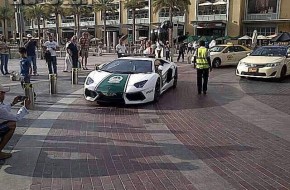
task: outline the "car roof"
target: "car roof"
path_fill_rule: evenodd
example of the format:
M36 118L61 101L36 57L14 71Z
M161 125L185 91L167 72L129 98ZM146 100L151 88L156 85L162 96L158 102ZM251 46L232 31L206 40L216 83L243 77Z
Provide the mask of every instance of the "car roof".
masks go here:
M277 45L273 46L269 45L271 46L262 46L259 48L265 48L263 47L268 48L286 48L290 46L281 46Z
M139 56L141 57L122 57L117 59L124 59L137 60L141 60L154 61L157 59L155 58L143 57Z

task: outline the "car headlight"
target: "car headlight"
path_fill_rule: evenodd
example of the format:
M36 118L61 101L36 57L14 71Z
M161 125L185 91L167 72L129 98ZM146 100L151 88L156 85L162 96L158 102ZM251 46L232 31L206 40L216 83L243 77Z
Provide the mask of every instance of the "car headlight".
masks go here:
M269 63L264 66L266 67L276 67L280 65L280 62L275 62L277 63Z
M86 81L86 85L89 85L95 82L94 81L92 78L88 77Z
M137 88L141 88L145 85L148 80L143 80L145 81L141 81L134 84L135 87Z

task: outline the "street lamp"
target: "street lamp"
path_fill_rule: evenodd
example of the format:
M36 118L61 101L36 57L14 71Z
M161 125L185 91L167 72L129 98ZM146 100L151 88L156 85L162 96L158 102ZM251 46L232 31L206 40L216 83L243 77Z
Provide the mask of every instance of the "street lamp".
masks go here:
M20 42L19 44L21 48L23 45L23 34L25 31L25 25L23 17L22 8L23 5L34 5L36 2L36 0L13 0L13 4L15 8L15 12L16 26L16 31L19 35Z

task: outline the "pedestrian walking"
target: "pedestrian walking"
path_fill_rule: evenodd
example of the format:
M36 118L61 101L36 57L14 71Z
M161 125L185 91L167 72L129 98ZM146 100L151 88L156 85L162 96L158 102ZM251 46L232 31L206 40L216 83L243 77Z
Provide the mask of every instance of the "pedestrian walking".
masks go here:
M56 51L59 47L58 43L55 41L53 39L52 35L49 35L49 40L44 43L43 46L46 50L45 54L45 58L48 66L49 74L57 74L57 66Z
M185 46L182 42L179 46L179 52L178 50L179 54L177 60L178 63L181 57L182 58L182 62L184 62L184 58Z
M12 103L8 104L4 104L5 94L11 90L7 87L5 87L0 84L0 139L1 137L0 146L0 160L6 159L11 157L12 155L11 153L7 153L2 151L13 135L16 128L16 122L21 120L22 119L29 113L27 109L30 103L30 100L26 98L23 100L23 96L18 96L13 99ZM20 102L24 101L24 106L19 109L16 115L11 112L11 107Z
M67 37L66 41L65 48L66 53L64 61L64 68L63 72L66 72L71 71L72 66L72 62L71 57L69 53L69 50L67 49L69 45L71 42Z
M1 66L0 68L3 75L11 74L8 71L8 63L9 53L9 49L5 39L3 35L0 35L0 50L1 62Z
M216 46L216 40L213 38L209 44L209 49L215 46Z
M198 94L201 94L202 90L205 95L207 92L207 85L208 83L209 71L212 71L211 61L210 58L210 54L209 50L205 47L205 43L204 41L200 41L199 43L200 47L195 51L193 58L193 62L197 71L197 82Z
M157 58L161 58L162 45L160 44L163 42L159 41L159 38L156 42L156 46Z
M37 42L31 38L34 37L30 34L27 35L28 40L25 44L24 47L26 48L27 52L27 58L30 59L31 63L32 63L33 75L39 76L38 75L40 74L37 73L36 52L37 46Z
M166 60L170 60L170 48L169 41L166 41L166 43L164 47L165 51L165 54Z
M77 37L75 34L71 39L69 44L67 48L67 51L70 57L71 62L72 66L72 68L78 68L79 66L79 57L77 43Z
M117 51L118 58L122 57L123 56L121 55L126 53L126 46L124 45L122 40L119 40L119 42L116 47L116 51Z
M188 42L187 47L187 54L190 52L192 55L192 43L190 42Z
M88 70L87 65L87 61L89 49L90 41L89 37L89 33L88 32L84 32L83 31L82 36L79 40L80 51L81 61L82 69L84 70Z

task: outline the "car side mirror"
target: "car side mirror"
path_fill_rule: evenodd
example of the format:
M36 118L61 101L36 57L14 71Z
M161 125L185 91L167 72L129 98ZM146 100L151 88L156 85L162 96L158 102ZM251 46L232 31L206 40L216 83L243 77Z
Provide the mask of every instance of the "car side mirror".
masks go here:
M288 53L286 57L286 58L290 58L290 53Z
M158 71L162 71L163 70L163 66L161 65L158 66Z
M249 54L251 53L247 53L247 56L251 55Z

